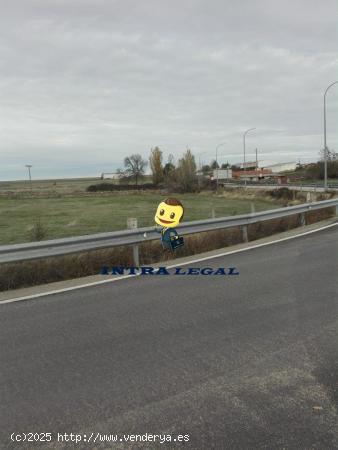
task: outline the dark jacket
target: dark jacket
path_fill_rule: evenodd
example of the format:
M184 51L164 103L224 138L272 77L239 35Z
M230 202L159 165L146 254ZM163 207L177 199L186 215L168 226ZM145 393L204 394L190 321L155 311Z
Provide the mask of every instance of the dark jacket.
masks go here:
M172 248L171 244L171 240L179 235L178 234L175 228L162 228L161 233L161 241L163 246L171 249Z

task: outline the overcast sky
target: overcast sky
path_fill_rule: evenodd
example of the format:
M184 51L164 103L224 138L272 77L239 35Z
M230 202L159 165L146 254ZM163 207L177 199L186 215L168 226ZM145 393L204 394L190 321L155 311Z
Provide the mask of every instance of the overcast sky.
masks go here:
M148 159L150 148L157 145L164 151L165 160L171 152L177 159L188 146L202 162L207 162L214 156L216 144L227 142L219 150L220 162L240 162L243 157L242 133L246 128L257 127L247 138L247 161L258 147L259 159L279 162L316 160L323 143L323 92L330 83L338 79L338 49L337 4L336 0L160 0L2 0L0 23L0 159L0 180L26 178L25 163L33 164L32 174L36 178L71 176L95 176L123 166L123 157L138 152ZM328 146L338 151L338 85L332 88L327 96Z

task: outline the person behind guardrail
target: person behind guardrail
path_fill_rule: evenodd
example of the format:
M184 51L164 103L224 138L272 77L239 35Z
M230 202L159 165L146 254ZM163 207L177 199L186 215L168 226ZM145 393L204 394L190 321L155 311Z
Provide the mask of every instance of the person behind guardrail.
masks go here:
M178 226L182 219L184 214L184 208L181 202L175 198L168 198L159 204L154 218L157 225L161 226L154 229L161 234L161 240L162 246L165 251L169 251L173 252L179 247L183 246L184 242L183 237L179 236L175 228L177 226Z

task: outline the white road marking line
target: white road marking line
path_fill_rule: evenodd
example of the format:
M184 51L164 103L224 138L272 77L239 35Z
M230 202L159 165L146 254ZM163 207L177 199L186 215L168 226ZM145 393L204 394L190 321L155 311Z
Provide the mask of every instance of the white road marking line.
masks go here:
M276 240L258 244L243 248L231 251L223 252L218 254L192 260L186 262L173 264L174 265L164 266L168 269L180 266L183 266L221 257L229 255L246 251L257 248L266 246L300 237L333 227L338 225L338 222L327 225L323 227L317 229L304 232L296 235L278 239ZM106 283L115 282L128 278L139 276L141 275L139 273L135 275L124 275L117 278L111 278L81 285L73 286L65 288L24 296L0 301L0 304L4 304L26 300L32 299L36 298L70 291L83 288L90 287Z
M306 235L332 227L338 225L338 222L322 227L318 229L312 230L305 232L292 236L287 237L264 243L257 244L252 246L227 252L224 252L213 256L209 256L191 261L179 264L169 266L165 266L168 268L173 268L178 266L178 265L182 266L187 264L199 262L211 259L220 257L237 253L265 246L281 242L299 237Z
M82 288L89 287L106 283L119 281L119 280L133 277L141 275L139 273L135 275L124 275L117 278L111 278L90 283L59 289L38 293L16 298L4 300L0 301L0 304L4 304L18 301L27 300L44 296L65 292L74 290Z

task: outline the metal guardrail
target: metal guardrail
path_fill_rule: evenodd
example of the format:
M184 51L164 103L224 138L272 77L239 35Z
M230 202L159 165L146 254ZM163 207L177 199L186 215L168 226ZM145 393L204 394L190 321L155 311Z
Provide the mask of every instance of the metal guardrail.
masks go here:
M227 186L231 185L236 186L254 186L269 187L284 188L282 187L291 188L300 188L298 189L312 188L324 190L324 184L312 183L304 183L298 182L290 183L292 182L287 183L279 184L270 180L253 181L249 180L246 181L242 180L220 180L219 185ZM328 183L328 189L333 190L338 190L338 183Z
M125 230L66 238L19 244L0 246L0 263L17 262L63 255L117 246L133 245L134 247L143 242L159 239L160 235L155 229L155 227L147 227L131 230ZM180 235L184 235L239 226L243 227L244 233L243 232L244 239L247 234L246 229L247 225L255 223L288 216L296 214L303 214L309 211L331 207L338 207L338 198L333 199L309 203L254 213L195 221L182 223L179 228Z

